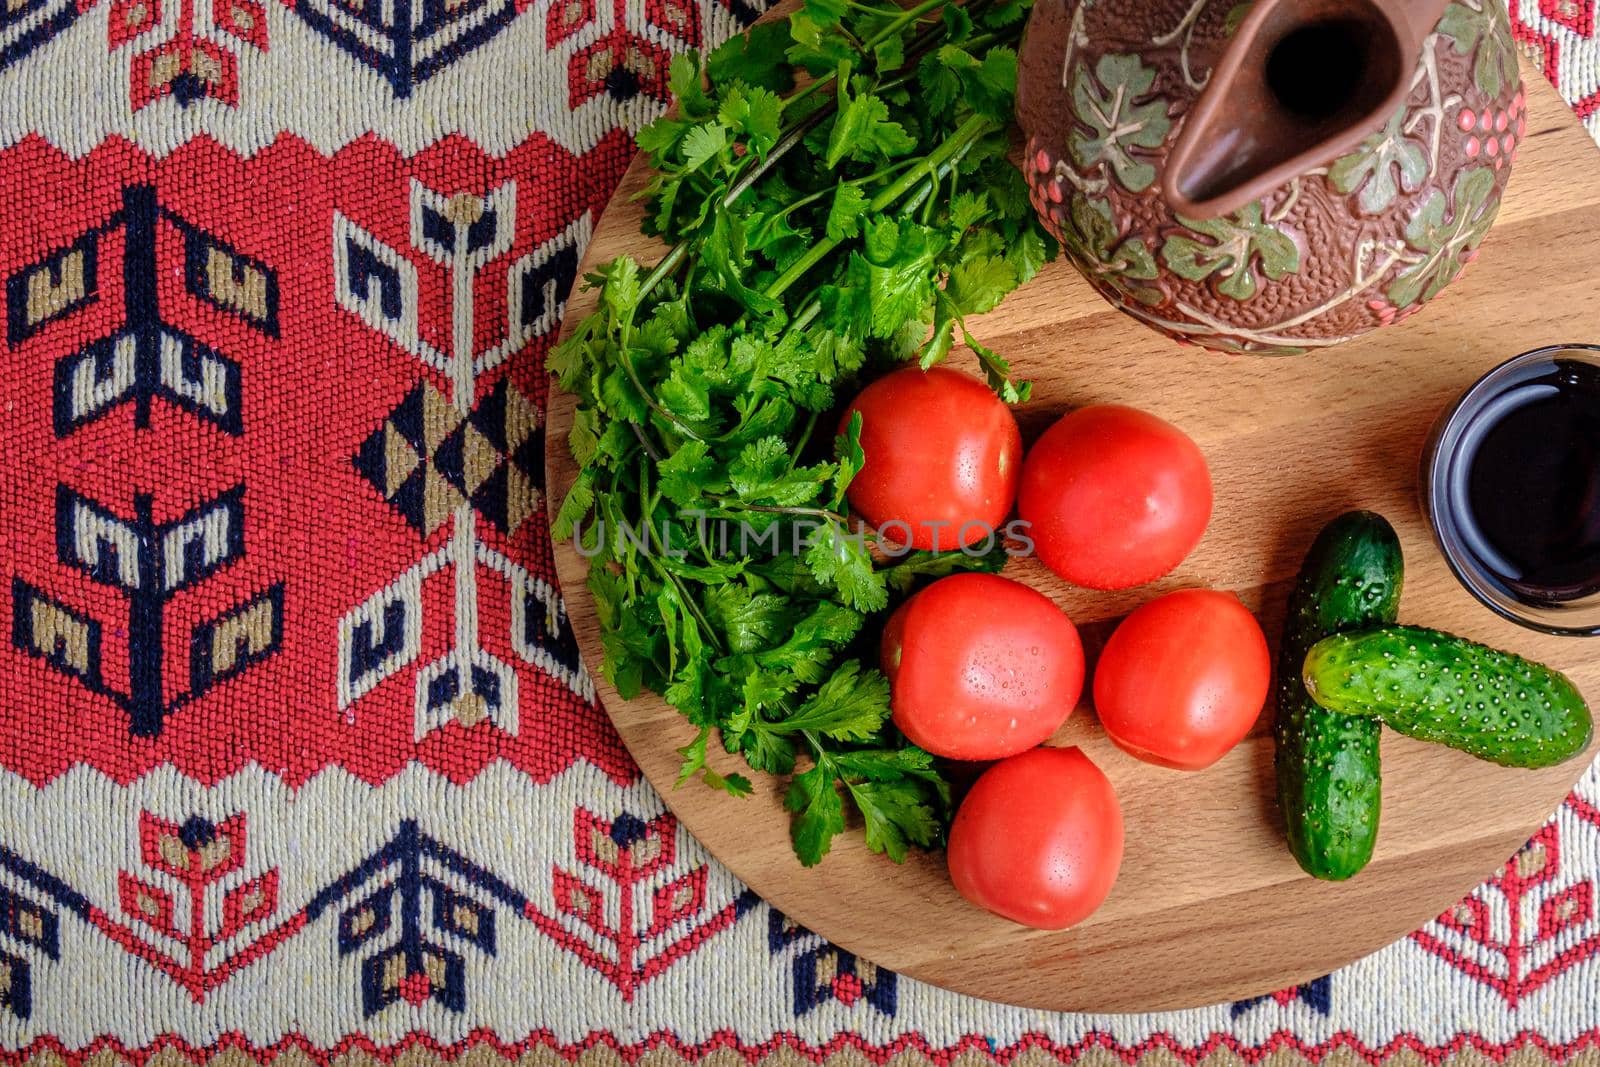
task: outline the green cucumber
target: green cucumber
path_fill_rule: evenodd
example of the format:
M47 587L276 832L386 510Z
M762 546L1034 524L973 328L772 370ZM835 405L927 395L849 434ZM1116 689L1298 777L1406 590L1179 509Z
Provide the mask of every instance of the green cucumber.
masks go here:
M1307 555L1290 600L1279 664L1275 760L1278 799L1285 818L1289 849L1304 871L1324 880L1344 880L1354 875L1370 860L1376 840L1381 804L1379 752L1380 723L1371 717L1336 713L1316 704L1301 681L1301 665L1314 643L1339 630L1395 621L1403 577L1402 549L1391 525L1379 514L1358 511L1344 514L1325 527Z
M1592 737L1592 720L1588 706L1572 682L1554 669L1458 637L1419 627L1388 626L1357 633L1338 634L1320 641L1310 649L1303 666L1303 680L1312 697L1332 711L1373 716L1399 732L1421 740L1440 743L1504 766L1534 768L1552 766L1583 752Z

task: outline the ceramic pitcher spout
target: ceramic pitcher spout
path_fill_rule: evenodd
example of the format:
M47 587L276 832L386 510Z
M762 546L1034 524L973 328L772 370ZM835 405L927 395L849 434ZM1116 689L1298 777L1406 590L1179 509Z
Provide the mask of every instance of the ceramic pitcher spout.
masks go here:
M1231 213L1303 173L1348 152L1389 118L1409 93L1424 44L1450 0L1257 0L1213 71L1209 83L1188 116L1166 167L1162 190L1172 211L1202 220Z

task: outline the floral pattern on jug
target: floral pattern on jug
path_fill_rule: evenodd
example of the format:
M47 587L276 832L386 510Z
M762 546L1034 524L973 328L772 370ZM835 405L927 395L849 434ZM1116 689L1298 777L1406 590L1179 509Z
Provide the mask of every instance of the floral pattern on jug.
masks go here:
M1353 149L1298 176L1222 218L1193 219L1169 207L1161 179L1187 118L1252 5L1220 0L1154 0L1134 5L1095 0L1052 0L1037 7L1023 47L1019 115L1028 142L1024 165L1034 205L1075 264L1108 300L1138 320L1181 340L1228 352L1298 354L1331 346L1407 317L1454 280L1474 257L1495 218L1526 124L1524 97L1506 12L1491 0L1453 0L1426 36L1401 107Z

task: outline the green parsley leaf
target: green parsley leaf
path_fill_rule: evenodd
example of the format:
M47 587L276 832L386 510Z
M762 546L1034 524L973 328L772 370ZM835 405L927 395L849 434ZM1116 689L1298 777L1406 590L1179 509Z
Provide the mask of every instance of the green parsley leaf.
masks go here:
M941 16L945 27L947 40L954 44L962 44L969 40L973 32L973 22L964 7L954 4L948 4L943 8Z
M787 774L793 770L797 754L795 741L752 712L748 706L735 713L723 724L724 738L743 756L752 769L773 774Z
M783 507L795 507L813 499L820 485L833 476L833 464L822 464L812 467L791 467L790 445L783 438L774 436L761 439L744 447L729 468L729 479L735 492L744 501Z
M929 111L934 114L945 112L953 106L961 91L961 82L955 71L942 61L938 53L930 53L919 62L917 70L917 81Z
M786 672L802 683L815 684L821 681L838 650L854 638L863 625L863 615L832 601L821 601L794 627L790 637L782 644L754 656L757 663L769 670Z
M852 374L862 366L866 354L861 339L849 333L842 333L826 326L818 326L806 331L806 343L813 355L815 369L820 376L829 377Z
M652 630L640 614L621 612L614 626L602 630L602 642L605 653L603 671L607 679L624 699L634 699L643 689L647 678L659 679L660 672L654 661L662 654L662 633Z
M803 560L819 583L836 588L842 602L860 611L869 612L881 610L887 603L883 577L875 569L863 536L848 534L836 523L826 522L813 532Z
M979 555L965 550L935 553L918 550L909 554L883 572L889 588L901 596L909 594L921 579L937 579L957 573L970 572L999 574L1008 559L1003 542L997 537L989 551Z
M1011 383L1009 363L995 351L982 344L968 332L963 329L963 336L968 346L978 357L984 368L988 382L1008 405L1025 403L1031 394L1031 383L1026 382L1018 384Z
M834 761L839 774L849 780L897 781L909 776L941 782L931 754L917 747L909 746L895 749L852 749L835 754Z
M725 776L706 766L702 772L704 782L712 788L725 792L734 797L748 797L753 791L753 784L748 777L738 773L731 773Z
M926 370L936 365L946 358L953 347L954 339L954 321L945 312L949 302L940 300L940 315L936 319L932 332L922 348L918 361L921 368Z
M677 102L679 114L685 119L700 120L715 112L715 107L703 87L698 53L692 50L672 57L669 66L669 87Z
M582 376L592 366L588 352L590 341L585 331L580 328L562 339L550 352L546 360L546 369L556 376L563 389L574 391L579 389Z
M730 583L713 588L707 594L707 613L712 622L720 626L727 639L729 649L736 653L749 653L779 645L789 632L791 617L788 598L770 593L753 593L748 586Z
M551 534L556 541L564 541L572 538L576 525L589 513L594 501L594 471L586 469L580 472L563 500L553 524Z
M574 459L581 467L587 467L593 463L599 453L599 413L591 408L582 408L574 413L573 424L568 436L568 445Z
M835 439L836 469L830 506L837 508L842 505L849 486L854 478L865 465L865 454L860 441L864 418L860 409L852 412L844 429Z
M904 40L896 34L883 39L874 46L873 55L874 61L879 70L897 70L905 63Z
M606 306L614 316L631 318L640 298L639 265L630 256L620 256L604 268L605 282L603 289L603 299Z
M847 10L846 0L803 0L802 9L820 26L830 26L838 24L843 18Z
M748 148L760 157L773 147L781 134L782 102L776 94L765 88L733 85L724 96L718 113L720 121L745 137Z
M804 69L813 76L823 76L836 70L841 63L849 64L858 56L850 42L837 32L827 32L829 27L804 9L789 15L790 32L793 42L785 54L789 62Z
M699 779L714 789L727 793L732 797L748 797L756 786L743 774L720 774L706 766L706 741L710 734L710 730L702 727L695 739L677 751L683 758L683 765L678 768L678 785L683 785L698 773Z
M860 741L872 737L889 717L889 683L876 669L862 672L858 661L850 660L841 665L794 714L775 724L773 728L788 733L811 731L837 740Z
M636 137L636 142L640 151L650 154L653 162L658 167L664 164L668 156L691 127L692 123L662 116L640 129Z
M601 381L596 404L601 412L637 425L646 422L649 410L623 367L619 365L609 370Z
M732 447L738 447L765 436L787 433L795 421L795 409L793 404L785 398L746 394L734 400L736 413L740 416L736 428L724 435L723 442Z
M684 165L689 172L701 169L705 164L718 157L728 144L727 127L720 124L697 125L682 138L682 150Z
M998 123L1010 122L1014 110L1018 65L1016 53L1009 48L997 47L987 51L978 67L963 79L967 100L976 112L992 119Z
M704 239L701 246L701 259L711 270L716 282L727 296L740 302L748 311L758 314L768 314L780 312L783 306L776 300L746 285L744 274L750 265L745 232L727 213L718 213L711 234Z
M918 320L933 297L933 280L929 270L941 248L931 231L910 219L881 218L867 223L864 259L860 270L866 277L866 287L871 309L871 336L890 338L908 322Z
M952 268L945 291L961 315L978 314L991 310L1017 286L1017 278L1011 263L991 255L965 260Z
M789 672L754 669L745 678L742 690L743 708L749 712L753 722L761 711L778 708L795 689L799 680Z
M885 854L895 863L902 863L911 844L930 848L942 838L941 818L927 801L928 788L917 781L865 782L847 785L851 798L863 816L867 845L872 852Z
M658 486L663 496L679 506L689 506L698 503L707 491L713 489L717 463L709 454L709 447L705 441L692 440L685 443L657 466L660 479Z
M856 236L860 233L860 219L870 205L868 199L856 184L846 182L837 185L827 218L825 231L828 238L837 241Z
M991 201L1004 218L1015 220L1028 219L1033 232L1043 233L1043 229L1035 220L1029 197L1029 188L1019 169L1007 161L1002 165L987 165L977 172Z
M798 857L805 866L815 866L830 851L833 838L844 830L843 800L838 791L832 765L826 757L805 772L796 776L785 796L785 807L796 815L791 825L791 838Z
M675 785L681 787L705 767L707 754L707 746L710 730L702 727L692 743L676 750L683 759Z
M868 90L852 97L847 83L848 65L841 65L838 81L838 113L829 136L824 163L831 170L847 157L853 160L891 159L911 151L917 144L900 123L890 120L888 106L879 96Z
M734 35L712 52L707 61L708 74L714 86L723 87L739 82L777 93L789 92L794 83L792 70L783 55L790 40L788 28L782 23L759 23L744 33Z
M1006 258L1017 278L1019 284L1024 284L1033 278L1052 255L1043 238L1037 232L1030 230L1020 234L1015 238L1006 254Z
M681 635L684 639L686 658L679 664L672 677L672 681L662 695L694 725L705 726L714 724L717 720L715 712L708 704L706 693L708 682L707 663L696 654L687 650L697 630L691 618L682 624Z
M984 27L997 28L1015 25L1025 18L1031 5L1023 0L998 0L998 2L989 6L980 17Z

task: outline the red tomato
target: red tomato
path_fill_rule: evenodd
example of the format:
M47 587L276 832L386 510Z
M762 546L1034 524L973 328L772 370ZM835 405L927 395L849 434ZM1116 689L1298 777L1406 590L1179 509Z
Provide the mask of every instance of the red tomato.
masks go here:
M841 424L842 433L854 411L863 413L861 440L866 464L853 480L847 494L851 508L891 541L923 550L950 550L984 541L1003 524L1015 500L1022 455L1021 435L1010 409L982 382L958 371L937 367L926 371L913 367L891 373L865 388L850 405Z
M1121 589L1152 581L1172 571L1197 546L1212 513L1212 485L1203 455L1193 441L1171 424L1147 413L1116 404L1081 408L1062 417L1033 446L1024 463L1018 501L1019 516L1028 523L1038 556L1052 571L1073 584L1096 589Z
M1195 770L1212 765L1247 735L1265 703L1271 672L1268 644L1255 617L1230 593L1193 589L1174 592L1139 607L1116 628L1099 658L1094 679L1094 704L1101 723L1112 740L1135 757L1167 767Z
M1039 748L999 762L978 779L961 804L948 836L947 863L954 886L969 902L1018 923L1044 929L1061 929L1082 921L1104 901L1116 880L1123 853L1123 819L1113 787L1107 778L1079 748Z
M1046 740L1072 712L1083 690L1084 660L1078 633L1066 615L1044 595L1018 582L989 574L958 574L939 580L910 599L891 616L882 641L883 669L891 684L891 705L895 724L914 743L934 754L961 760L992 760L1027 750Z

